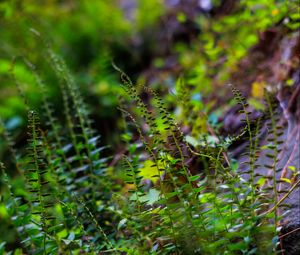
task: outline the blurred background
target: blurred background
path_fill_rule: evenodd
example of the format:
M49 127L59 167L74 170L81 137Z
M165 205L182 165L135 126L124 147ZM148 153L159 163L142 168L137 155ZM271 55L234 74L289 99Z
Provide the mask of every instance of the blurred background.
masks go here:
M48 45L65 60L91 109L96 123L104 138L108 137L116 142L113 133L117 127L118 113L116 109L118 98L123 92L119 85L118 73L112 68L112 61L128 74L136 83L149 85L159 90L171 107L179 107L172 96L176 91L179 81L189 88L193 111L210 111L217 108L221 100L225 101L231 97L225 85L232 81L246 93L251 93L252 82L269 83L265 66L280 49L279 40L295 31L299 28L299 15L296 1L264 0L255 1L209 0L138 0L60 1L56 0L40 1L0 1L0 34L1 38L0 49L0 115L8 129L16 133L17 141L22 139L18 133L26 123L26 109L16 85L18 82L31 108L40 109L41 97L28 66L24 62L24 58L33 63L45 81L48 91L48 96L53 103L59 116L61 107L58 82L43 52ZM6 150L0 142L0 159ZM41 38L37 37L32 31L39 31ZM220 111L210 117L216 119ZM257 53L248 54L253 48Z

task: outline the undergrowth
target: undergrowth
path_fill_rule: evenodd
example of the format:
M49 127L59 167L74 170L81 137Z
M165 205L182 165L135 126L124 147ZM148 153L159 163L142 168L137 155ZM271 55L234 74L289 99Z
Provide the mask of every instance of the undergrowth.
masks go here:
M246 254L273 254L278 252L280 221L279 207L284 204L284 199L292 188L280 199L277 189L279 184L276 175L279 170L276 166L280 142L279 138L281 130L275 127L276 120L275 109L271 96L266 92L265 110L258 119L253 120L246 100L237 89L232 88L233 94L244 118L244 127L238 135L231 137L222 137L215 131L216 140L212 142L204 133L197 147L190 145L180 127L157 93L150 88L141 86L135 86L127 75L114 65L121 76L123 88L128 96L120 106L120 110L127 123L123 136L127 150L114 168L110 165L111 159L102 152L107 148L101 147L87 107L72 76L68 70L63 60L47 46L45 56L58 78L66 126L64 126L56 119L52 104L47 97L47 85L40 76L37 68L26 59L21 59L31 71L40 90L44 108L38 111L32 110L20 83L12 74L28 109L28 129L27 152L16 151L12 136L6 128L4 121L0 122L2 135L11 152L14 163L7 167L17 170L23 188L17 190L14 177L9 175L5 165L1 163L2 179L5 186L1 196L1 202L5 207L16 236L18 247L0 244L0 251L9 254ZM234 142L242 138L248 140L248 145L245 151L245 171L231 158L228 148ZM267 149L266 155L273 163L266 166L271 172L263 174L259 172L258 154ZM269 128L268 144L264 147L260 144L259 133L266 120ZM146 179L142 173L147 167L152 175ZM191 161L197 162L197 173L191 166ZM141 94L147 94L151 103L145 101ZM118 184L119 177L125 181L122 185ZM185 95L189 91L181 91Z

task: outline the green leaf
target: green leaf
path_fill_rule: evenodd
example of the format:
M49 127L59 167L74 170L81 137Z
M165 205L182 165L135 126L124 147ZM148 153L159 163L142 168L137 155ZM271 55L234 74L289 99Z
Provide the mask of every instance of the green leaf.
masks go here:
M194 181L199 180L199 179L201 175L193 175L195 176L191 176L190 175L189 180L193 182Z

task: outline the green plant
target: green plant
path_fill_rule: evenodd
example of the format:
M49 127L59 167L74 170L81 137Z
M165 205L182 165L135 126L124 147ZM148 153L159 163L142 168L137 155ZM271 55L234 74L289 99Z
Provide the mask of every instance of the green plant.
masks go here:
M74 79L63 60L47 45L44 53L57 76L63 105L66 127L63 127L55 117L53 107L47 96L48 87L33 64L25 59L17 59L25 62L42 94L43 109L38 112L30 110L31 106L27 96L13 70L12 75L19 89L28 112L28 149L26 153L16 151L11 134L7 129L4 120L0 122L2 135L10 148L14 164L8 165L12 169L17 169L19 173L17 177L9 176L5 166L1 163L1 169L6 192L1 192L0 216L5 218L6 224L13 226L19 252L31 254L121 254L237 254L273 254L277 251L280 216L278 210L295 186L290 188L280 200L278 196L277 164L280 129L276 126L277 120L271 95L266 93L266 103L261 117L252 122L247 101L237 89L232 88L235 99L241 107L240 113L244 115L244 127L240 134L229 138L221 137L215 129L210 136L202 132L197 141L192 145L159 95L149 87L135 86L128 76L117 67L113 66L121 74L122 86L129 101L124 103L121 112L128 121L128 126L123 138L127 143L125 152L114 167L109 165L109 158L103 154L105 147L99 147L99 138L94 130L89 111ZM227 152L231 143L243 138L247 139L249 144L245 154L247 171L242 171ZM266 167L272 172L270 176L259 173L258 153L267 148L270 152L265 155L271 159L272 164ZM269 131L268 144L262 148L258 136L262 126L263 120L267 120ZM10 252L17 252L16 248L6 247L2 241L0 249ZM147 93L150 104L143 99L141 93ZM196 172L190 163L191 159L197 162ZM182 85L180 93L185 95L189 92ZM39 38L39 32L33 31Z
M98 147L99 136L95 136L86 109L72 77L63 62L51 49L44 53L49 55L50 64L59 76L65 115L68 129L64 131L55 117L53 107L47 96L47 86L41 78L33 64L25 60L42 92L43 107L41 114L45 122L44 126L49 126L49 132L43 131L37 113L30 110L28 117L28 152L21 157L16 153L12 139L3 122L1 122L1 128L8 145L13 153L15 166L23 183L22 196L16 192L10 183L14 183L4 171L4 176L12 197L6 198L9 202L7 214L14 219L13 223L20 235L20 244L26 252L37 254L54 254L73 250L75 252L81 250L88 252L92 251L96 253L98 249L113 247L105 232L114 235L109 229L114 226L108 204L114 184L106 181L108 174L107 158L100 156L105 147ZM24 92L20 86L27 109L31 108ZM89 239L93 232L92 240ZM19 80L14 76L17 83Z
M264 118L261 117L254 121L250 120L249 105L239 91L233 88L233 93L237 101L241 106L241 112L245 117L245 125L240 135L227 139L220 137L213 143L208 143L207 137L203 135L199 153L194 151L187 142L177 123L169 113L161 99L150 88L140 88L152 96L156 105L151 111L139 95L138 89L120 69L115 67L121 74L124 88L139 110L137 114L142 117L137 122L134 117L125 110L122 110L132 121L145 150L153 165L150 166L154 178L160 178L152 189L146 195L141 186L144 168L137 168L144 162L139 156L140 152L135 152L137 156L132 156L133 163L126 156L126 161L129 166L130 183L133 187L134 195L130 196L128 206L133 205L129 202L133 199L137 205L132 217L125 220L138 223L142 226L128 224L127 227L132 231L131 235L135 235L134 229L138 229L147 225L147 235L151 238L152 254L168 254L173 252L177 254L258 254L265 253L269 254L274 253L278 244L277 238L279 218L276 207L280 206L284 200L278 202L277 188L279 183L276 177L276 173L281 170L276 167L278 151L277 146L281 143L278 139L279 131L275 131L273 125L278 122L273 112L275 108L267 97L267 110L264 114ZM264 119L270 120L270 136L268 140L273 142L268 148L275 151L267 156L272 159L272 176L265 175L257 172L260 166L257 162L258 155L262 149L259 143L259 134ZM227 155L228 147L232 142L242 138L248 139L249 145L246 150L247 160L243 164L247 166L247 171L240 171ZM192 175L186 159L197 156L202 163L198 175ZM154 200L148 196L154 190L159 193ZM264 184L268 177L273 185L271 192L269 186ZM142 253L147 247L141 242L138 246ZM138 122L147 124L147 127L137 125ZM141 208L141 200L148 205ZM276 210L267 210L274 205Z

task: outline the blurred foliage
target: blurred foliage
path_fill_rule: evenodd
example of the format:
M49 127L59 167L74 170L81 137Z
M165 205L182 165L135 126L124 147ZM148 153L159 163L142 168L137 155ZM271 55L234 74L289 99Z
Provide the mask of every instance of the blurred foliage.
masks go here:
M258 43L264 31L278 27L292 31L297 31L300 25L299 18L299 7L297 1L285 1L273 0L251 1L245 0L235 4L234 8L229 15L220 14L211 17L208 15L200 15L195 18L195 22L199 28L200 32L197 38L187 45L181 42L175 44L173 51L178 54L179 63L182 68L183 77L179 81L178 85L174 84L172 87L178 92L178 97L181 98L185 106L179 107L178 113L183 113L177 116L190 127L194 127L192 133L197 137L202 132L201 123L202 116L195 120L195 117L199 111L212 114L208 117L212 120L216 118L220 112L210 112L218 106L218 102L212 99L204 105L203 98L211 96L213 93L217 97L223 97L227 93L228 89L224 84L228 83L232 74L238 71L240 61L249 54L249 50ZM184 99L180 91L180 83L186 87L190 87L190 92ZM245 75L251 76L252 70L245 70ZM262 93L254 89L254 98L257 93ZM215 1L216 7L222 1ZM188 112L191 117L187 117L186 111ZM179 110L183 107L188 110ZM181 105L176 103L176 107ZM193 123L189 122L189 118Z
M105 110L97 113L106 117L116 114L113 109L117 103L116 94L121 93L114 73L111 68L111 61L118 61L121 67L127 67L123 59L130 58L130 42L133 36L145 27L152 25L162 13L161 2L156 0L148 1L139 1L137 6L134 23L127 18L118 5L119 1L56 1L28 1L5 1L0 4L1 22L1 29L0 34L3 39L0 46L1 53L0 66L2 85L0 113L1 111L3 119L7 119L15 115L22 115L21 104L9 71L13 68L17 79L22 77L22 82L27 85L25 91L39 105L39 96L24 63L20 62L13 64L13 59L21 56L27 58L37 66L40 72L45 75L49 84L56 83L54 76L49 70L43 54L44 43L33 35L30 30L32 28L40 32L42 36L67 62L76 77L76 80L88 95L92 94L99 97L94 99L99 107L103 106ZM58 88L51 84L49 93L59 106L56 96Z
M236 71L238 62L246 55L250 48L258 42L260 34L267 29L275 26L283 21L286 26L294 30L299 29L299 22L297 17L298 9L296 1L291 1L264 0L260 1L241 1L234 11L229 15L222 15L210 19L204 16L200 16L196 21L201 30L197 43L192 44L190 49L180 45L175 46L180 54L180 63L184 66L187 71L187 78L188 84L195 86L197 90L207 94L212 92L213 87L211 83L213 81L220 86L228 81L230 74Z
M49 45L65 59L83 93L89 100L93 114L96 118L96 122L102 133L106 133L108 140L114 139L117 144L117 139L111 131L110 126L119 126L118 120L119 116L115 108L119 103L118 97L123 94L118 83L118 79L111 66L112 61L116 62L123 68L133 74L136 63L133 57L135 53L131 49L132 41L137 34L146 27L152 26L163 12L163 5L158 0L146 1L138 1L134 14L134 20L126 19L126 15L119 5L119 1L106 0L102 1L33 1L5 1L0 4L1 19L0 24L2 28L0 32L2 40L0 46L1 57L0 62L0 75L1 79L0 98L0 110L1 118L6 122L12 122L16 125L11 129L24 128L26 121L26 107L24 107L24 99L19 96L21 89L26 99L36 109L40 109L41 103L40 91L36 84L28 67L25 62L29 61L34 64L46 83L48 96L53 103L55 109L58 113L58 117L62 119L61 108L62 104L59 95L58 81L50 67L49 62L45 54L45 48ZM37 37L33 31L37 31L41 34L41 38ZM15 84L19 82L19 89Z

